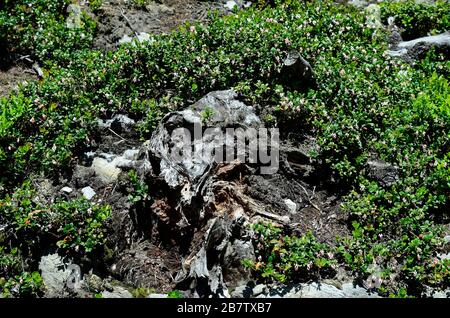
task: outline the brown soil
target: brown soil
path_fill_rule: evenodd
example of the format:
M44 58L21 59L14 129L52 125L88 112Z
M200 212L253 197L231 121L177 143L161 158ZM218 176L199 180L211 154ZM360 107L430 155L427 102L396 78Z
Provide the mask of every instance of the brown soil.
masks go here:
M34 71L23 67L17 66L13 66L6 69L0 68L0 96L6 96L9 92L17 87L20 83L37 79L37 77L34 72Z
M304 182L297 177L291 178L281 174L276 174L272 176L251 175L247 179L247 194L262 205L267 207L266 212L274 213L278 215L289 215L284 200L289 199L297 205L297 210L295 214L290 214L291 221L288 227L294 232L300 234L305 234L311 231L319 241L334 245L336 242L336 237L344 237L348 235L347 223L348 215L341 210L340 206L342 202L340 196L320 187L317 187Z

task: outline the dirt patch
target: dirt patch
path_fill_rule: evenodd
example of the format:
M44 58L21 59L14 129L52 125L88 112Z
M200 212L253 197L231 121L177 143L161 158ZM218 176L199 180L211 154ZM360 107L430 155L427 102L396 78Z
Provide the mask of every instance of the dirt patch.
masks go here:
M38 79L34 71L30 69L24 67L18 66L12 66L5 68L0 67L0 96L5 96L12 90L18 87L19 84L33 80Z
M174 287L173 279L180 266L181 260L176 251L167 251L147 241L145 241L121 253L120 258L113 268L113 273L123 279L127 283L137 287L142 287L154 289L161 293L166 293L171 291Z
M153 2L141 7L132 6L126 3L122 0L111 0L105 1L97 14L98 32L94 42L94 47L108 50L116 48L120 39L126 35L132 37L137 33L159 34L163 33L167 33L186 22L192 22L196 21L201 22L206 20L210 11L219 10L224 13L223 3L210 1L184 0L163 0L159 3Z
M289 178L282 174L278 174L271 176L253 175L249 176L246 180L247 189L246 193L263 206L267 207L267 212L282 216L287 214L290 219L289 226L293 231L299 234L305 234L311 231L319 241L334 245L337 236L342 237L348 235L347 224L346 226L347 214L340 209L341 200L337 195L311 185L304 182L297 178Z

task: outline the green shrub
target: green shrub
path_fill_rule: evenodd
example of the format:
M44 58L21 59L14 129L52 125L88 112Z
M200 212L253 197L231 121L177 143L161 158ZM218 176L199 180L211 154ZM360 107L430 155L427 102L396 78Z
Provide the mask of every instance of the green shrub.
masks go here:
M168 298L183 298L183 294L178 290L174 290L168 293Z
M381 14L382 22L386 25L388 17L394 17L396 25L404 29L403 36L404 40L408 40L424 36L428 34L434 34L444 32L450 30L450 3L446 0L441 0L434 3L422 2L411 0L405 1L388 1L380 3L381 9Z
M256 262L245 260L243 264L252 269L258 276L269 281L273 280L282 282L286 282L310 279L328 275L333 272L337 264L334 255L326 244L319 243L315 240L314 236L310 233L301 237L283 235L283 231L272 224L258 223L253 228L255 235L254 239L255 253L257 258Z
M93 204L83 198L71 201L64 201L60 200L48 206L43 205L35 200L36 191L27 182L12 195L0 201L0 221L7 226L5 230L6 235L5 242L20 246L26 250L40 249L41 241L54 246L78 254L91 252L96 248L102 247L105 241L105 223L110 215L110 207Z
M0 296L5 298L14 297L29 297L38 296L41 294L42 280L38 272L26 272L23 268L23 261L20 256L18 248L14 248L9 251L7 251L5 247L0 247Z
M67 62L74 50L91 47L96 23L83 11L81 18L81 23L78 27L70 28L66 25L66 19L68 15L66 8L73 1L69 0L4 0L4 4L0 8L0 44L10 54L16 54L29 55L42 61L56 60L60 62Z

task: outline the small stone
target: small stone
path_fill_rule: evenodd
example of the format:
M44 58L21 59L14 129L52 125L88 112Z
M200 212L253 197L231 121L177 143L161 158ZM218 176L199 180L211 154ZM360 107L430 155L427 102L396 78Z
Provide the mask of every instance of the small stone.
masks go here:
M150 34L143 32L142 32L138 35L137 39L138 37L139 42L144 42L148 41L152 42L153 40Z
M133 168L133 165L134 161L126 159L123 157L117 157L114 161L113 163L116 168L120 170L121 169ZM114 179L117 179L117 175L116 178Z
M246 285L242 285L235 288L231 293L231 297L234 298L249 298L252 294L253 293L252 288Z
M95 152L89 151L85 153L85 157L88 159L93 159L95 156Z
M285 203L287 207L289 212L292 214L296 214L297 210L297 204L291 200L289 199L285 199L284 202Z
M378 295L373 293L371 294L370 295L366 289L359 286L354 286L354 284L349 282L346 283L342 284L342 290L344 293L346 298L378 298Z
M119 44L130 43L133 41L133 37L131 37L125 34L119 41ZM103 124L101 123L99 122L99 124Z
M139 149L129 149L125 151L124 152L122 156L124 159L133 160L137 160L137 158L139 153Z
M94 190L95 189L93 189L89 186L84 188L81 191L83 195L87 200L91 200L96 194Z
M156 294L150 294L149 293L148 298L155 298L157 299L168 298L168 295L166 294L160 294L154 293Z
M136 123L134 120L125 115L119 114L118 114L107 120L103 120L99 119L98 122L98 126L101 128L110 128L116 132L116 133L122 131L129 131Z
M254 286L252 293L253 291L253 296L257 296L263 294L265 294L267 290L267 286L262 284L261 284Z
M93 160L91 167L93 171L95 171L96 176L100 177L105 183L111 183L117 180L118 176L121 171L118 167L117 169L115 162L109 162L107 161L109 160L97 157Z
M233 10L235 6L236 8L237 4L235 1L227 1L225 5L224 6L225 8L229 10Z
M431 296L433 298L439 298L446 299L450 298L450 289L448 289L444 291L438 291L434 292Z
M368 172L368 176L380 182L381 185L385 187L389 187L393 185L397 181L399 177L398 171L398 167L380 160L375 159L367 161Z
M69 187L66 186L62 188L61 191L62 192L69 194L73 192L73 189Z
M112 162L116 156L117 155L106 153L103 153L99 154L99 157L104 159L108 161L108 162Z
M94 274L90 274L92 275L88 275L86 278L87 283L90 290L98 293L104 289L102 285L103 285L103 283L102 279L98 276Z
M113 290L114 291L106 291L102 293L102 297L105 298L133 298L132 294L127 290L124 288L119 286L115 286Z
M71 275L71 272L68 265L59 255L55 253L55 254L46 255L41 257L39 264L39 270L45 286L45 293L46 297L54 298L57 297L62 297L66 294L67 288L67 283ZM78 291L79 286L78 281L73 287Z

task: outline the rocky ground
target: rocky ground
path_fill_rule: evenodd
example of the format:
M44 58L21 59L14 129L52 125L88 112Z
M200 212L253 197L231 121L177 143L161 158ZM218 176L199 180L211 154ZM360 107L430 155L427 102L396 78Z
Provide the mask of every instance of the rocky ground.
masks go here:
M34 80L38 78L37 77L36 72L26 66L13 66L9 65L2 68L0 68L0 96L6 96L11 90L15 89L18 85L30 80Z
M114 48L121 42L127 41L136 36L140 36L144 39L151 34L157 34L166 33L187 22L206 21L209 12L217 10L225 14L227 10L221 1L173 0L167 0L156 2L150 2L139 6L131 4L131 1L117 0L106 0L97 15L97 18L99 31L95 41L95 47L105 49L110 49Z

